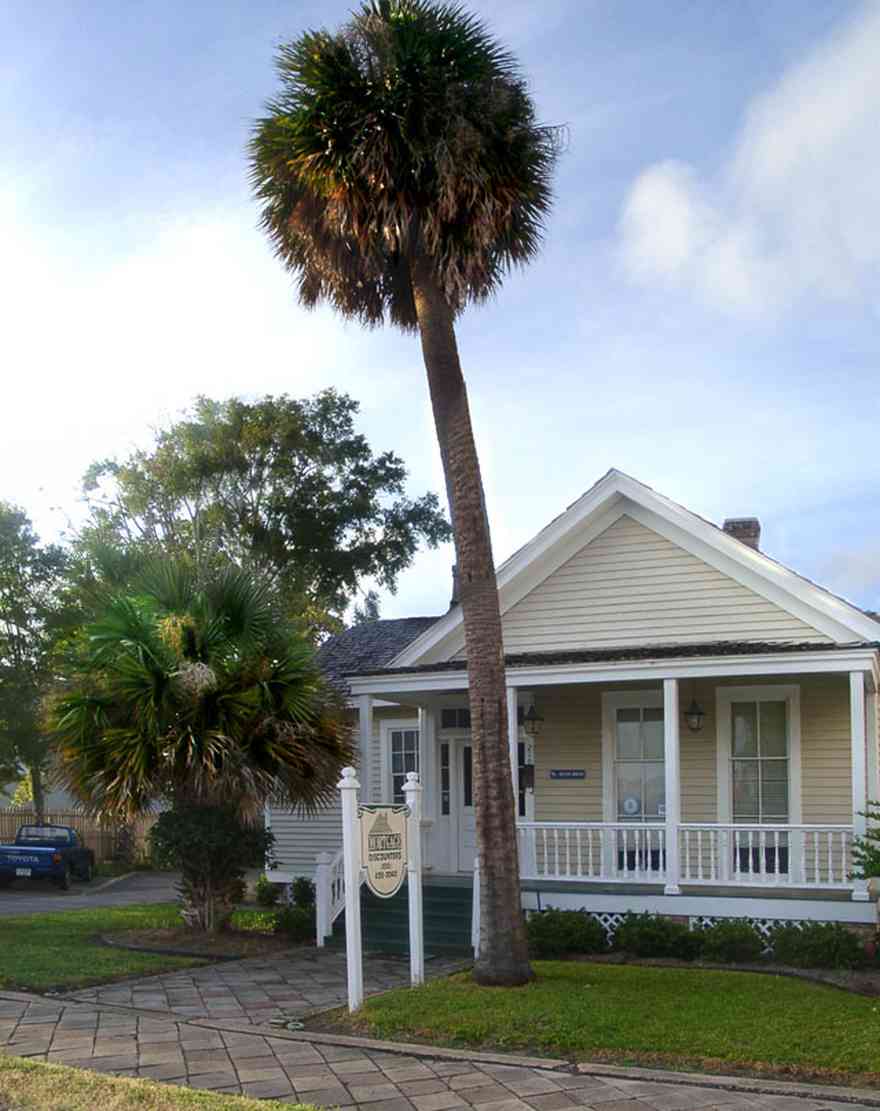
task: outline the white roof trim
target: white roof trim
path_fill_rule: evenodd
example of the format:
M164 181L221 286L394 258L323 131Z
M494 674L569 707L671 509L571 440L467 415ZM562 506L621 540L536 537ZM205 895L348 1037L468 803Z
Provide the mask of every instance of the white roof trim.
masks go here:
M857 640L880 640L880 624L850 604L734 538L688 510L620 471L611 470L577 501L498 568L497 577L502 614L624 514L629 515L840 644ZM428 663L451 657L464 646L461 608L457 606L413 641L392 660L388 667L412 666L424 661L430 652Z
M800 652L771 652L760 654L667 658L653 658L508 667L506 674L506 686L524 689L551 686L618 682L661 681L668 678L686 679L742 676L746 677L827 673L845 673L859 671L865 674L869 690L876 690L879 678L877 649L858 646L837 649L829 646L825 651L819 649ZM380 674L349 677L352 688L361 694L383 694L397 698L403 698L467 688L467 671L463 668L459 670L424 671L399 674Z

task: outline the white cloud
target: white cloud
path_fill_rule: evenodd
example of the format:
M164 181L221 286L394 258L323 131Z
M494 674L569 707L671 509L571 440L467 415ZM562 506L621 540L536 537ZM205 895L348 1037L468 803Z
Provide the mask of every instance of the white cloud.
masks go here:
M628 273L637 280L672 285L692 291L711 304L746 315L773 315L805 296L829 300L876 300L880 283L880 146L876 135L880 106L880 3L870 0L859 15L784 74L771 90L751 102L731 156L713 181L701 182L690 166L666 161L647 168L634 183L625 201L620 224L622 257Z

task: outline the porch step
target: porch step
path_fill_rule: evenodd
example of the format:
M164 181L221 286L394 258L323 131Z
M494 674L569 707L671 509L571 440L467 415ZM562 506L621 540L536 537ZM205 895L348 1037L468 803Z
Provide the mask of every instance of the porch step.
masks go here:
M447 886L431 883L422 885L425 957L432 955L462 955L471 952L472 886ZM361 891L361 913L364 950L392 954L407 954L409 950L408 894L405 884L396 895L389 899L379 899L364 887ZM335 923L331 944L343 944L345 935L344 912Z

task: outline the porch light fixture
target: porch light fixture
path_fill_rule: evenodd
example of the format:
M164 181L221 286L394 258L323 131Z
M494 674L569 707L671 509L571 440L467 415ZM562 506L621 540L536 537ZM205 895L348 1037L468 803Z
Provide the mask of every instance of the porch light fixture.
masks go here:
M690 730L695 733L700 732L703 726L705 715L704 711L696 699L692 699L690 704L684 715L685 719Z
M533 738L537 737L544 719L536 710L533 702L525 714L523 720L523 726L527 735Z

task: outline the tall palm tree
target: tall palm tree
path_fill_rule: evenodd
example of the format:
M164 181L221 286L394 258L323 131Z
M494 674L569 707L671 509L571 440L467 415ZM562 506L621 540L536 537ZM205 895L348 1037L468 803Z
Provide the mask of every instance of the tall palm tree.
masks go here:
M88 627L72 654L70 675L49 709L59 778L91 811L123 821L150 811L161 800L179 815L222 811L241 829L260 825L267 801L311 810L332 799L341 770L354 757L350 729L344 722L344 712L320 676L311 647L276 612L266 589L240 568L228 568L203 588L189 564L167 562L148 571L136 593L110 597L100 618ZM232 870L223 883L194 884L183 895L192 904L197 892L228 914L238 878ZM187 920L206 928L223 920L212 905L186 911Z
M310 307L323 301L370 327L388 321L420 336L449 501L461 586L475 760L477 838L481 861L482 938L474 975L483 983L517 984L530 976L520 901L513 795L508 750L502 632L491 542L479 465L453 322L469 303L486 301L512 266L530 261L538 250L550 198L550 176L558 149L557 130L540 126L517 63L477 20L456 5L416 0L372 0L338 32L309 32L280 49L277 60L282 89L257 125L251 148L253 183L262 208L261 223L283 265L297 277L300 301Z

